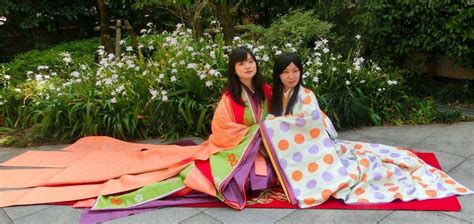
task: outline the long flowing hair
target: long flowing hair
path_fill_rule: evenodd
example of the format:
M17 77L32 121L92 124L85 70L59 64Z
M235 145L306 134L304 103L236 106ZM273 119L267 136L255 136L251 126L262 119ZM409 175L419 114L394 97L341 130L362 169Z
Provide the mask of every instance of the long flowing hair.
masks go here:
M228 82L227 86L225 90L229 92L233 100L238 104L242 106L246 106L242 101L241 97L242 91L242 84L235 70L235 66L238 62L242 62L247 60L247 55L250 55L256 63L256 74L253 76L252 81L253 86L255 90L256 97L261 105L265 98L264 87L265 83L260 71L255 55L248 49L244 47L238 47L233 49L229 55L229 59L227 72Z
M279 116L283 115L283 112L286 111L285 115L290 114L296 101L300 86L302 86L302 76L304 72L302 63L300 59L296 53L290 52L283 52L276 57L275 60L272 77L273 78L272 95L272 115ZM290 63L294 63L300 72L299 83L294 87L292 95L290 97L286 108L282 108L282 99L284 88L284 86L280 78L280 76Z

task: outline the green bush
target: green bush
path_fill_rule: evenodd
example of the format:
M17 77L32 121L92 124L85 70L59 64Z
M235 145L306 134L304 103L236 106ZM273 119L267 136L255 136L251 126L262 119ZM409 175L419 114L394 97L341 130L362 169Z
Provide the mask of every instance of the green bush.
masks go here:
M429 1L429 2L414 0L397 1L381 0L375 0L373 1L362 1L357 4L357 13L354 18L354 22L358 25L363 33L365 33L367 46L373 53L372 58L377 59L389 59L398 62L402 61L413 52L420 52L427 56L429 60L443 56L447 56L453 59L457 62L469 68L474 68L474 48L471 47L474 40L473 30L474 24L474 9L472 6L472 1L467 0L455 1Z
M78 65L82 64L93 65L94 63L95 52L99 44L99 39L97 38L75 41L59 44L48 50L38 51L39 50L34 50L21 54L17 55L13 61L4 64L0 71L0 74L4 70L10 75L14 83L23 83L27 77L27 74L38 69L39 67L48 66L48 69L52 69L57 70L64 66L65 61L57 60L66 58L59 55L62 53L67 53L75 60L74 64Z
M250 25L241 25L240 27L250 30L244 34L243 37L260 38L263 44L268 46L279 45L281 46L287 43L293 43L297 47L308 47L314 40L325 38L333 25L329 23L317 19L316 14L312 11L306 11L296 10L280 17L272 23L270 27L266 28L261 26L252 24Z
M118 61L113 55L107 55L102 47L80 55L56 51L56 56L50 51L43 52L52 59L47 65L35 66L23 81L14 83L12 69L3 68L0 74L0 108L1 126L7 130L14 130L18 140L26 143L43 142L71 141L83 136L94 135L106 135L124 139L146 138L152 136L175 138L182 136L207 136L214 109L226 81L227 51L236 46L245 46L253 51L260 62L262 73L267 81L271 81L272 59L283 51L298 51L305 63L304 81L306 86L313 89L319 98L321 106L340 128L372 124L380 125L384 122L404 122L408 119L418 123L425 123L433 121L433 116L425 114L432 106L421 103L414 110L402 88L403 78L397 71L385 71L374 63L362 58L359 53L360 46L355 47L346 57L333 53L329 48L329 42L324 39L316 41L313 49L297 48L292 42L274 46L266 46L257 41L236 37L230 46L225 45L222 33L218 32L215 37L207 36L196 40L191 30L178 24L175 31L156 34L147 31L145 35L139 38L141 52L147 52L148 58L134 56L134 49L124 41L122 47L125 51ZM91 61L85 63L77 57L91 58L97 50L98 64ZM11 138L2 138L5 143L11 144ZM62 50L70 50L70 47L64 46ZM36 56L40 58L46 58L41 55Z

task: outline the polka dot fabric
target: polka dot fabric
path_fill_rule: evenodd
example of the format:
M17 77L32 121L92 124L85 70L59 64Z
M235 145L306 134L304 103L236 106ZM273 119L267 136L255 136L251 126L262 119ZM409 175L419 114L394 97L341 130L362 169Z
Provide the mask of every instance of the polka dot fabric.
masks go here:
M274 156L279 165L284 177L287 181L300 207L308 207L317 205L322 203L340 188L340 181L348 184L351 179L338 154L337 155L336 144L326 130L323 120L323 115L311 113L318 107L316 99L311 91L305 91L309 92L298 99L305 107L298 106L299 116L282 117L278 117L265 121L262 126L266 128L265 132L271 146L275 151Z
M339 140L335 140L337 134L329 118L322 112L312 91L302 88L292 114L297 116L276 117L265 121L261 126L267 149L281 178L282 185L286 188L289 198L294 198L300 207L304 208L320 204L332 197L344 200L347 204L386 203L398 199L403 201L441 198L455 195L472 194L473 192L450 177L442 171L428 165L410 151L397 147L378 144Z

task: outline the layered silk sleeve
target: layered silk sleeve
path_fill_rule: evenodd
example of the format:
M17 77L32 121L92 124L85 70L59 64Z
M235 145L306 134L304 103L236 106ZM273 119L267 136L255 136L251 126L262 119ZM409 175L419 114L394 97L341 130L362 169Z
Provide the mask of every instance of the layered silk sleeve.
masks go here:
M205 160L211 155L217 152L234 148L240 143L248 131L248 126L241 124L237 123L235 118L231 104L231 98L228 94L224 94L219 102L215 111L211 126L212 133L207 141L202 144L202 147L204 147L203 152L199 155L198 159Z

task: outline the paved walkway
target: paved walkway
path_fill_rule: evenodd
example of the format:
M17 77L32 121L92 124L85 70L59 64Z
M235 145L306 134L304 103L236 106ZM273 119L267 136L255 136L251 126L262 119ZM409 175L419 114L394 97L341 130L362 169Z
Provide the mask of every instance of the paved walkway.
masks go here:
M315 210L279 209L246 209L240 212L227 208L165 208L138 215L115 220L107 223L163 223L167 224L176 223L379 223L383 224L394 223L427 223L431 224L460 223L474 223L474 195L458 197L463 209L459 212L426 212L402 211L352 210ZM441 124L418 126L402 126L376 127L340 132L340 139L344 139L369 142L374 142L391 145L414 148L418 151L435 152L444 170L454 178L470 188L474 189L474 121L449 125ZM37 205L39 206L26 206L12 207L0 209L0 223L78 223L82 210L63 206ZM59 150L67 145L59 145L57 146L45 146L33 148L26 148L16 149L0 148L0 163L28 150ZM146 143L156 143L160 142L151 140Z

